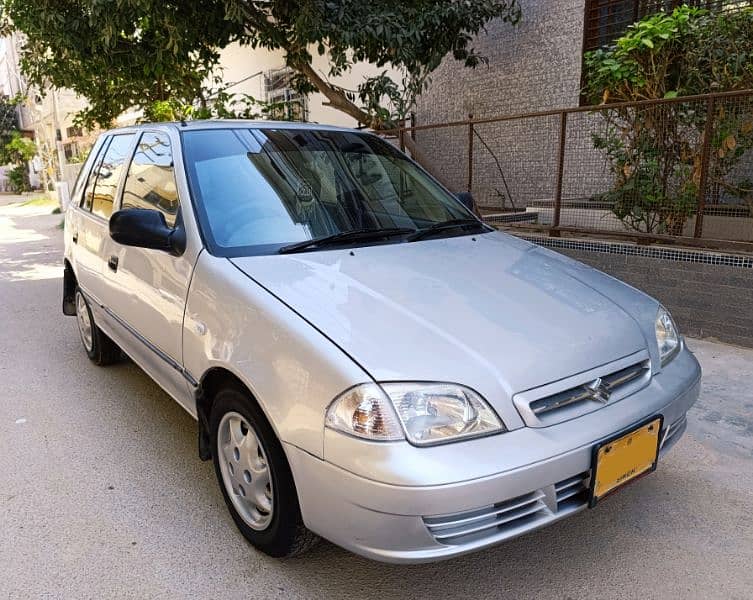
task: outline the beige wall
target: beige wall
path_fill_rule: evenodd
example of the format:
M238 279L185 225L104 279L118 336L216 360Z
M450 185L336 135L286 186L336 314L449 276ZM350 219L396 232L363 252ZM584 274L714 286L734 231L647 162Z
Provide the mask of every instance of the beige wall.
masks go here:
M223 77L225 84L239 81L253 74L284 67L284 54L280 51L270 51L263 49L252 49L246 46L242 47L236 43L222 50L220 63L223 70ZM308 98L308 117L311 122L351 127L356 127L356 121L340 111L324 105L326 99L321 93L313 93ZM330 79L332 82L345 88L354 90L365 78L382 71L367 63L358 63L344 76ZM264 77L260 75L230 88L229 92L249 94L259 99L264 100ZM320 57L314 49L313 53L313 67L325 77L329 68L326 54Z

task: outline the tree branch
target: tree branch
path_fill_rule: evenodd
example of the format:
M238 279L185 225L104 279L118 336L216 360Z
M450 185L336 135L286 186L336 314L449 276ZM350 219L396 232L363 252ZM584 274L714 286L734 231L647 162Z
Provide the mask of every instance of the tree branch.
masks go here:
M376 130L385 128L385 124L379 122L366 112L361 109L348 99L343 91L337 88L326 81L318 74L308 62L300 61L302 62L296 62L290 66L301 72L316 88L321 93L326 97L330 106L347 114L353 118L359 123Z

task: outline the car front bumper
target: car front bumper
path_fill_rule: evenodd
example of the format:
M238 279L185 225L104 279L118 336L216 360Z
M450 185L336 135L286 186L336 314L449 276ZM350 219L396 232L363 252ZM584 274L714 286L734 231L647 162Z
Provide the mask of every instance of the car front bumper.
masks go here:
M687 412L699 395L701 370L694 356L686 348L641 391L617 403L571 421L538 430L525 427L499 435L431 448L406 448L407 444L393 444L385 455L386 445L371 445L384 455L366 451L358 469L347 470L286 443L285 447L296 482L304 521L312 531L347 549L375 560L398 563L418 563L444 559L478 550L534 530L582 510L588 506L588 486L594 444L636 424L651 415L663 415L665 426L659 460L684 433ZM327 431L335 437L337 452L356 453L365 442ZM486 473L478 477L478 471L467 467L477 462L483 463ZM388 482L385 473L393 473ZM445 482L449 472L452 480Z

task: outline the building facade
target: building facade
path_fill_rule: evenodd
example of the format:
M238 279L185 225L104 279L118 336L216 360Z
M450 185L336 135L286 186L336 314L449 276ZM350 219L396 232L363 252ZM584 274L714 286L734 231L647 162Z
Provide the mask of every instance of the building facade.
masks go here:
M29 86L21 72L19 58L23 37L16 32L0 39L0 95L7 99L22 97L22 101L17 108L18 127L22 134L34 140L38 150L38 156L29 163L29 180L34 188L60 180L67 181L75 178L78 168L74 166L88 150L96 137L96 132L88 132L75 125L76 114L88 105L86 101L70 90L46 89L42 90ZM4 174L4 168L0 168L0 189L6 189L7 183Z

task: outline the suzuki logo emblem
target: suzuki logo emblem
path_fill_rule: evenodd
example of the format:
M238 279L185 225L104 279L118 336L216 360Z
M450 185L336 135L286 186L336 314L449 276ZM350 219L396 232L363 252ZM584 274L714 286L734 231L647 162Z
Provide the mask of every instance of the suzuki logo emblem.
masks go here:
M608 403L611 394L608 386L604 384L602 378L597 378L596 380L584 386L591 396L591 399L602 404Z

